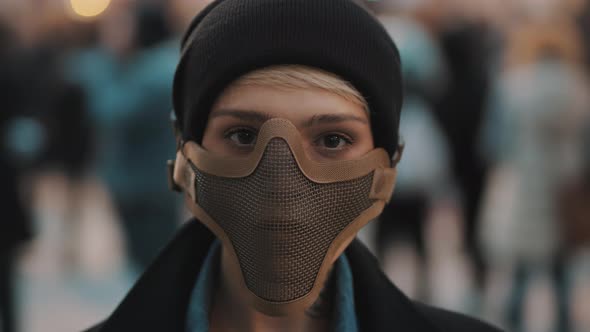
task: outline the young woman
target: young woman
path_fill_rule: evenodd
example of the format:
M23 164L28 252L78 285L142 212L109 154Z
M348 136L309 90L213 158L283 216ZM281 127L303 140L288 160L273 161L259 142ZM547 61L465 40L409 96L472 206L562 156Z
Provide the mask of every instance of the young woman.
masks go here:
M402 92L399 57L396 47L381 25L359 4L351 0L222 0L214 2L196 17L184 39L174 84L178 154L170 169L173 187L183 191L195 219L188 222L141 278L114 313L93 331L497 331L481 322L411 302L386 279L373 256L354 238L359 229L379 215L393 192L399 158L398 131Z

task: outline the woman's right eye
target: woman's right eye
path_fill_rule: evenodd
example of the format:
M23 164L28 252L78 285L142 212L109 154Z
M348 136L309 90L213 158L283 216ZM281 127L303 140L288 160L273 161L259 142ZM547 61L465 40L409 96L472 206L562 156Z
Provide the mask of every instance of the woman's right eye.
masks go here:
M225 138L230 140L234 144L239 147L248 147L254 145L256 141L257 134L254 130L246 128L237 128L239 129L234 129L230 131L225 134Z

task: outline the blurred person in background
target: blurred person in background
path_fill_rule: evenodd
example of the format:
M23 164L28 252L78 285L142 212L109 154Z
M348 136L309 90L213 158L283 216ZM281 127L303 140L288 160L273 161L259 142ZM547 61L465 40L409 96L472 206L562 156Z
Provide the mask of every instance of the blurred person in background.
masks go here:
M63 41L57 42L50 38L45 38L43 42L27 50L27 71L36 73L33 75L24 75L29 96L35 101L33 110L44 131L43 149L39 151L32 178L37 183L30 183L38 189L41 183L49 184L53 199L52 204L65 204L60 207L54 207L60 220L52 219L48 210L36 216L41 224L48 220L57 222L62 233L60 239L62 245L58 254L59 265L64 271L71 272L81 267L81 232L84 201L87 197L88 172L94 155L94 129L90 118L86 101L86 95L80 84L68 82L62 73L62 52L58 49ZM40 228L47 227L42 224Z
M402 1L384 0L375 2L375 6L380 9L399 7L399 3L412 7L411 16L420 23L438 50L433 57L440 57L439 63L444 64L444 80L436 79L423 84L431 92L422 95L435 119L437 127L441 128L448 150L448 162L450 166L450 178L446 182L452 186L454 204L459 210L459 230L462 234L460 242L464 244L466 252L476 268L476 281L479 286L482 282L485 265L477 240L477 216L487 168L486 161L480 157L477 142L485 115L485 103L489 88L490 73L495 55L492 48L498 41L498 32L491 27L492 18L500 15L497 2L455 0L435 1ZM421 57L426 57L422 52Z
M477 143L485 116L485 103L489 88L491 64L494 56L491 46L495 40L495 34L482 14L477 1L465 0L448 0L439 10L439 2L435 1L423 12L423 19L436 37L448 69L448 82L442 96L435 100L434 113L448 140L450 148L450 159L453 181L456 186L463 219L463 237L467 252L475 265L477 283L481 285L485 265L477 239L477 219L480 200L484 187L487 168L486 162L480 156Z
M583 165L580 172L564 182L560 191L559 200L559 206L560 218L563 222L564 228L564 249L568 256L575 256L584 252L590 250L590 218L590 185L590 121L586 120L584 133L582 143L577 147L582 149L578 153L581 157Z
M586 119L582 144L577 147L582 149L578 152L582 156L583 164L582 171L564 184L559 193L559 216L563 223L564 249L566 272L566 280L567 318L572 332L590 331L590 325L590 286L590 164L590 120Z
M493 163L494 167L489 179L482 219L481 239L491 266L490 275L490 287L495 290L488 293L513 294L508 298L496 297L494 314L501 316L509 315L512 328L524 332L562 330L566 329L562 301L561 267L558 260L564 246L562 237L563 221L559 216L559 192L564 185L579 177L581 170L582 132L589 119L590 100L588 79L583 68L582 44L572 21L556 19L548 22L535 21L515 26L508 37L508 42L502 70L495 81L485 130L483 155ZM510 303L510 313L502 312L506 303Z
M81 247L80 234L82 210L82 202L86 197L86 186L87 172L93 156L93 130L86 105L86 95L79 84L66 81L62 70L64 54L77 42L83 42L88 30L72 23L66 15L64 3L51 1L36 4L30 1L14 2L10 18L15 31L14 35L22 45L20 76L23 92L27 94L27 106L20 112L36 119L43 130L43 143L33 160L27 185L32 193L32 203L35 207L35 219L40 233L47 233L48 229L59 230L59 248L57 253L59 269L70 271L79 267ZM40 188L47 186L49 190L48 210L39 205ZM45 252L46 234L33 243L35 248ZM42 256L44 260L50 256Z
M486 164L478 152L477 139L483 122L485 109L484 105L489 85L490 68L495 55L490 51L497 38L489 23L490 17L497 14L485 12L494 6L476 1L383 1L368 2L378 12L398 13L398 23L392 26L393 30L401 28L397 35L408 34L401 42L402 64L405 68L406 96L409 100L405 107L415 109L402 115L401 133L415 138L411 144L421 143L420 147L412 148L408 153L420 159L421 168L415 167L416 163L406 164L410 170L401 174L400 195L404 196L404 176L414 186L407 193L413 192L413 203L404 208L395 200L383 215L392 220L408 218L405 224L412 228L414 242L426 243L429 278L425 285L427 298L436 304L473 313L477 310L477 291L483 280L484 261L476 237L479 198L484 187ZM401 216L411 210L413 217ZM396 233L403 234L408 232L397 229Z
M404 105L400 123L400 132L403 139L407 144L404 150L404 159L400 164L400 171L396 192L397 199L388 204L380 217L376 232L377 249L386 273L411 298L421 298L431 301L429 290L436 291L437 287L431 287L427 284L426 271L433 271L431 267L424 267L425 259L432 262L436 257L425 251L431 245L424 245L425 225L430 217L439 215L438 210L442 213L444 201L453 195L450 182L449 149L444 134L433 115L433 101L441 96L447 83L447 69L440 49L428 30L414 16L428 2L413 3L369 2L390 34L398 44L402 61L402 72L404 79ZM442 234L432 240L440 242L448 241ZM438 300L438 305L449 307L453 305ZM454 310L461 309L454 303ZM453 288L452 294L458 289Z
M28 142L14 140L13 137L24 138L18 132L31 123L24 118L25 110L28 98L27 93L20 70L24 69L21 62L21 52L11 30L0 21L0 99L2 103L2 109L0 116L0 204L2 215L0 223L0 331L7 332L14 332L18 330L16 308L15 273L19 247L31 237L32 233L29 207L27 207L25 194L22 189L22 181L29 150Z
M47 68L52 68L53 73L42 80L37 77L36 91L44 91L49 99L44 105L39 107L37 116L44 129L45 135L44 149L40 154L35 173L46 179L51 178L55 195L63 194L64 209L61 215L63 223L60 228L63 232L61 239L62 243L58 258L64 271L73 272L80 268L82 256L81 251L81 232L84 201L87 197L87 178L93 154L93 135L94 131L87 110L84 92L79 85L74 84L64 81L58 63L51 63L45 56L43 63ZM39 68L41 62L30 64ZM49 217L44 215L39 218Z
M162 115L162 109L171 109L170 84L179 52L164 44L170 37L170 26L166 19L164 5L159 3L143 4L126 1L119 1L112 4L98 22L98 46L78 51L69 57L66 69L71 81L80 83L88 96L88 106L97 125L98 152L97 157L97 171L107 187L124 230L128 252L132 262L137 269L142 270L152 259L177 226L179 217L175 198L168 193L166 179L161 176L164 171L159 161L174 153L170 143L168 118Z
M65 81L60 69L61 53L65 38L57 38L52 33L63 27L64 21L52 16L56 12L50 10L37 17L26 11L27 1L15 3L13 17L7 16L11 29L2 33L2 94L6 104L6 110L2 112L3 122L1 134L3 168L11 166L11 170L1 172L9 178L3 182L3 190L12 190L13 186L19 185L20 192L15 191L4 200L13 211L23 210L23 204L18 202L24 197L27 203L26 216L20 212L6 219L26 224L29 217L35 219L35 233L45 232L42 219L54 221L45 214L37 215L37 187L42 178L47 179L49 174L65 174L52 178L59 179L53 185L63 182L70 210L66 212L64 232L60 238L59 266L54 269L68 268L77 263L80 246L78 241L79 217L80 183L88 166L92 150L90 142L92 132L84 103L84 94L80 87ZM62 188L53 186L51 196L60 196ZM3 248L12 246L15 242L1 241ZM11 236L11 231L3 231L0 237ZM21 265L14 256L13 265ZM5 323L10 325L11 319L6 317ZM33 244L38 245L41 239L36 239ZM45 8L55 8L54 3ZM16 292L14 285L9 291Z

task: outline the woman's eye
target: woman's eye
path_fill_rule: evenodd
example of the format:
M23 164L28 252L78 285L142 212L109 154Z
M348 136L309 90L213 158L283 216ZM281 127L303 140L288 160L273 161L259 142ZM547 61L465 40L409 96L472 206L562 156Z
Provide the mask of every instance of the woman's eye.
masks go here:
M341 135L335 134L331 134L323 136L319 140L319 145L327 149L341 149L345 147L346 145L350 145L352 143L351 140Z
M229 139L234 143L239 146L247 146L252 145L256 142L257 134L253 130L247 129L239 129L228 132L225 137Z

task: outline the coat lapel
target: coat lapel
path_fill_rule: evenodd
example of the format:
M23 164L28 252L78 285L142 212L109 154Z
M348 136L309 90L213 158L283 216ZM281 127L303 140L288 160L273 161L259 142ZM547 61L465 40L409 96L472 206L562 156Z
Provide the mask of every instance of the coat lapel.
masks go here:
M439 330L428 323L425 318L415 308L414 304L397 288L392 284L382 271L377 260L359 240L355 239L347 249L346 254L350 262L353 276L355 300L355 307L361 331L369 331L374 332L389 331L434 332Z
M214 238L213 234L209 231L199 222L193 219L184 225L175 237L148 268L111 316L104 323L99 332L142 331L158 331L177 332L185 331L186 321L186 314L190 295L203 261Z

